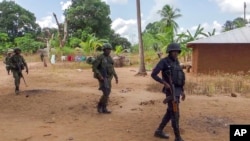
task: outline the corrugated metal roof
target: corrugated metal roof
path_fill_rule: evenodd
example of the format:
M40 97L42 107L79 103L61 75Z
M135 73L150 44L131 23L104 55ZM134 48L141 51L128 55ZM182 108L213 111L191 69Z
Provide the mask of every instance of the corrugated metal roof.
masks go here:
M246 27L239 28L225 32L216 35L201 39L189 42L188 42L187 46L192 46L190 45L195 44L212 43L210 44L216 43L220 44L221 43L225 44L226 43L250 43L250 26L244 26Z

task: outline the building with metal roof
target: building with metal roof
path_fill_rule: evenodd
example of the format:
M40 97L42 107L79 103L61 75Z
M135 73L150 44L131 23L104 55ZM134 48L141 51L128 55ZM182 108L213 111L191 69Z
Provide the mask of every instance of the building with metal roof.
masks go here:
M222 72L233 73L241 71L245 72L250 71L250 26L244 27L232 30L216 35L190 42L187 45L187 47L192 48L192 72L197 73L207 73Z

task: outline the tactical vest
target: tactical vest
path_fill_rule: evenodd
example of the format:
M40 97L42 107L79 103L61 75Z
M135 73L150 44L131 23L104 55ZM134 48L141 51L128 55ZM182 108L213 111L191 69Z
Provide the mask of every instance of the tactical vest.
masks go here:
M182 69L180 65L178 60L174 62L170 61L169 58L164 58L164 60L166 64L167 68L163 73L166 75L167 75L168 78L172 79L172 82L175 86L180 87L184 86L185 82L185 74Z
M100 60L100 63L98 67L97 68L99 71L104 72L106 73L102 74L103 75L106 77L109 77L113 75L114 71L113 65L114 63L111 57L105 57L102 55L100 56L95 60L94 61L96 61L98 59ZM94 78L98 78L96 73L94 71ZM93 70L93 65L92 68ZM96 62L94 62L92 62L94 63Z

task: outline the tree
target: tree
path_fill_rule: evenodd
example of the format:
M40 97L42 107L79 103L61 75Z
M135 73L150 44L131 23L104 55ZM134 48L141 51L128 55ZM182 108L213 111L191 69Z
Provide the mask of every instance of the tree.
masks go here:
M244 27L247 23L247 21L240 17L236 18L233 20L234 27L237 28Z
M247 21L240 17L236 18L232 21L228 20L227 20L223 27L223 32L231 30L238 28L243 27L247 24Z
M10 38L11 42L12 40L13 42L14 38L24 35L26 33L31 33L33 37L34 36L35 36L37 31L38 31L39 26L40 25L36 24L36 19L33 13L30 12L20 6L14 2L12 1L7 1L5 0L0 3L0 32L2 32L7 33Z
M40 47L44 47L45 45L45 43L41 42L39 42L35 41L32 37L32 35L27 33L27 35L26 33L23 37L19 37L15 38L15 44L19 47L20 47L23 52L29 53L33 53L39 49Z
M223 27L223 32L228 31L234 29L234 25L232 21L228 20L228 22L227 20Z
M8 37L7 33L1 33L0 31L0 54L1 54L7 51L8 48L13 47L13 44L9 41L9 37Z
M179 27L179 26L175 21L175 20L183 15L179 14L180 10L180 9L177 8L175 9L172 7L168 5L166 5L162 8L163 9L157 12L163 17L161 21L166 25L164 26L170 27L168 26L172 26L175 32L177 32L177 30Z
M112 30L109 38L109 43L113 46L111 47L122 46L123 49L127 49L131 48L131 44L128 40L127 38L122 37L118 34L113 31L115 30Z
M162 27L163 29L164 26L162 25L164 25L162 21L155 21L157 22L150 23L147 25L146 26L145 31L144 29L143 33L149 33L153 35L154 36L159 33L163 31Z
M62 25L62 24L59 23L57 17L55 13L53 13L53 15L56 21L58 28L58 36L59 44L61 48L64 47L66 40L67 36L68 36L67 21L67 16L65 19L63 26L63 30L61 29Z
M108 39L110 35L111 31L111 22L112 22L109 16L110 14L110 9L108 5L104 2L100 0L72 0L72 4L69 8L65 10L65 16L67 17L68 21L69 36L73 36L81 39L81 35L80 35L83 31L87 33L88 34L94 34L98 38Z
M147 74L146 71L144 59L144 51L142 39L141 24L141 15L140 4L140 0L136 0L137 17L138 33L139 49L140 62L139 63L139 70L138 75L142 75L145 76Z

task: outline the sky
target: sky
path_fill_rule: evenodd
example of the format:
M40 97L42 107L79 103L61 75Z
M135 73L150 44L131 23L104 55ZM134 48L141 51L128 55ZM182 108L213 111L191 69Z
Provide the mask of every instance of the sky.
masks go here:
M144 30L147 24L161 19L160 15L157 12L162 9L163 6L167 4L175 8L180 9L180 13L182 16L176 20L179 26L178 32L185 32L188 30L192 32L197 28L199 24L204 28L206 32L211 32L215 28L218 34L220 32L224 23L228 20L233 20L238 17L243 17L244 2L246 2L247 7L246 8L247 20L250 21L250 0L141 0L141 8L142 26L142 30ZM127 38L133 43L137 42L137 31L136 8L136 0L101 0L107 3L110 7L111 12L110 16L112 20L112 29L113 29L122 36ZM15 2L24 8L35 14L37 19L37 23L42 27L56 27L56 23L53 17L52 13L54 12L57 16L60 22L64 22L63 10L67 8L71 4L71 0L15 0Z

